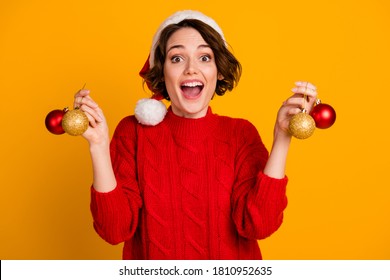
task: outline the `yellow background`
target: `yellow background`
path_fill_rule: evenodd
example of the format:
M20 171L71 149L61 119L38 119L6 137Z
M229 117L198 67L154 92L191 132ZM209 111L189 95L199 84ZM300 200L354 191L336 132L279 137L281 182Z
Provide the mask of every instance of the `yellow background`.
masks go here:
M123 0L102 1L82 0L53 1L1 0L0 5L0 87L1 97L0 120L1 141L0 196L0 259L120 259L122 246L111 246L98 237L93 229L89 206L89 187L92 180L87 142L80 137L51 135L44 127L44 118L49 111L72 105L74 93L86 83L94 98L104 110L112 133L120 118L133 113L135 101L150 94L143 89L138 73L148 54L152 36L162 20L175 11L183 9L197 9L213 17L221 26L234 53L243 65L243 77L236 91L212 100L213 111L219 114L245 118L255 124L269 149L272 142L272 131L276 113L283 100L289 96L295 80L308 80L317 85L322 102L331 104L337 111L336 124L328 130L318 130L307 140L293 140L288 160L287 173L290 179L288 190L289 203L283 225L273 236L260 242L265 259L390 259L390 204L388 119L389 115L390 5L386 0L272 1L162 1L152 0L139 2Z

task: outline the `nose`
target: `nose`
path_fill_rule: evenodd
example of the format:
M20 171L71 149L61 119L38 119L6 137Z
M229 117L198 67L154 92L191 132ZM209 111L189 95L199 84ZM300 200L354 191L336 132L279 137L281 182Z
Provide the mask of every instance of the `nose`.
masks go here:
M198 71L197 62L192 59L188 59L186 64L185 73L186 74L190 75L192 74L196 74Z

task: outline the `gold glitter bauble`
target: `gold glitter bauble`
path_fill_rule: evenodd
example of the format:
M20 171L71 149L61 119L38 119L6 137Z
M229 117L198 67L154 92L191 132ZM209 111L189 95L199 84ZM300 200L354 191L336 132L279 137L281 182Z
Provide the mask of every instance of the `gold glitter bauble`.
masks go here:
M300 112L292 117L289 124L289 132L295 137L299 139L305 139L311 136L314 132L316 125L315 127L315 122L313 118L308 114L304 112Z
M87 117L84 112L79 109L75 108L77 109L67 111L63 117L62 122L62 126L65 132L73 136L78 136L82 134L87 130L89 125L89 121Z

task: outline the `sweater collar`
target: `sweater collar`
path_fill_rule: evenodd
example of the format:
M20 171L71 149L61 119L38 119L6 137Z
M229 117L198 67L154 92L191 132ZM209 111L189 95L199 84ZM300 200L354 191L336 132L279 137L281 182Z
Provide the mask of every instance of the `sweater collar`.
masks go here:
M211 107L208 107L207 114L203 117L194 119L190 118L181 117L174 114L171 107L169 107L164 122L170 129L173 135L178 138L182 138L199 139L204 138L209 135L209 133L215 129L217 125L218 119L217 115L213 113Z

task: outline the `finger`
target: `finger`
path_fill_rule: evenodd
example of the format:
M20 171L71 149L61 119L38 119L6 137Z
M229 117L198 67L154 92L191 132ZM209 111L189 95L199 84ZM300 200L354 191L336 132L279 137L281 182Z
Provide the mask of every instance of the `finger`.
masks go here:
M72 107L76 108L80 108L82 106L82 102L84 97L80 96L79 96L77 97L76 97L74 101L74 106Z
M302 112L302 110L298 108L294 107L296 108L289 108L287 112L288 114L288 115L292 116L297 114L301 112Z
M294 83L296 84L295 85L299 87L303 87L310 88L315 90L317 89L316 86L309 82L305 81L298 81Z
M97 125L97 123L94 117L89 113L85 111L84 112L87 117L89 121L89 125L92 127L96 127Z
M77 92L76 93L74 96L75 98L80 96L85 97L88 95L89 95L90 91L89 89L82 89Z
M308 96L315 97L317 94L316 89L312 88L302 87L294 87L291 91L296 94L306 95Z
M301 94L296 94L294 95L283 102L283 105L288 106L301 107L302 105L302 99L303 95Z
M85 104L93 108L97 108L98 106L94 100L90 97L89 92L90 94L89 90L86 89L84 90L85 89L81 90L75 94L73 107L75 108L79 108L84 104Z
M300 111L304 110L308 110L308 108L311 108L311 104L307 98L308 96L300 94L295 94L284 102L283 105L283 106L291 108L297 109Z
M103 120L102 116L101 115L98 110L95 109L97 108L92 108L86 105L82 105L80 108L81 110L87 114L88 114L93 118L93 122L102 122ZM90 121L92 124L91 120Z
M317 101L318 100L316 96L312 97L310 97L307 104L307 111L310 112L311 112L311 111L315 105L315 104Z
M74 99L73 108L80 108L82 104L84 98L88 97L90 91L87 89L83 89L81 90L80 90L75 94Z
M89 125L94 128L97 127L100 122L96 118L96 114L92 113L92 115L90 112L84 111L84 112L87 117L89 121Z
M311 83L306 81L297 81L296 83L295 81L296 88L294 88L294 92L298 92L309 96L314 96L316 95L317 87Z
M81 99L79 103L80 103L80 106L85 105L89 106L90 107L95 109L99 107L97 103L89 96L89 95Z
M300 103L300 107L305 110L308 111L310 111L317 98L317 91L309 88L305 88L300 87L292 89L292 91L296 93L295 94L300 96L301 99Z

